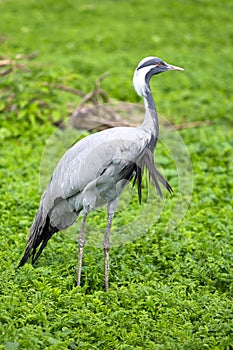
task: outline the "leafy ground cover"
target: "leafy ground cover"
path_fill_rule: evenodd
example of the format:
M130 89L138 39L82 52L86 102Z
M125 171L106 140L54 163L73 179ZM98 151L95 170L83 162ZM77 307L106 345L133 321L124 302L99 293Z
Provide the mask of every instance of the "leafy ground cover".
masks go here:
M138 1L87 1L82 3L67 1L16 1L0 1L1 20L0 25L1 59L10 58L17 61L17 55L28 55L36 50L40 54L33 60L23 59L19 61L31 70L17 69L1 77L0 93L1 183L0 257L1 275L0 318L0 349L209 349L233 349L233 276L232 201L232 96L231 92L232 74L231 19L232 3L212 1ZM165 224L171 212L169 205L145 234L126 244L111 248L110 290L104 293L103 252L96 246L87 246L84 258L82 287L76 287L77 243L64 232L54 236L35 268L28 264L19 271L15 269L25 246L26 236L40 199L40 164L48 140L56 127L50 122L68 117L67 103L76 105L80 98L54 88L54 84L61 84L88 92L99 75L108 71L110 76L101 83L111 98L122 101L139 102L131 82L133 70L141 58L148 55L156 55L186 69L182 74L164 74L153 80L152 88L159 111L174 124L180 123L210 121L209 125L181 130L180 133L189 151L193 168L193 193L189 209L181 224L175 230L165 230ZM163 149L158 147L156 153L165 169L164 173L173 184L175 193L178 189L169 164L163 163ZM126 208L126 220L131 218L136 202ZM98 226L104 224L96 213L91 220Z

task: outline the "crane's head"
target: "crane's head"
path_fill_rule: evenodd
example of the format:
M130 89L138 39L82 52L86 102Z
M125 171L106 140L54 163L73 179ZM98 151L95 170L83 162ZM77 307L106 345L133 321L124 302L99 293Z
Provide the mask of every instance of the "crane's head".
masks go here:
M133 79L133 83L136 91L140 96L145 97L149 88L149 82L152 76L156 75L157 74L171 70L178 70L182 71L184 69L182 68L168 64L161 59L156 57L146 57L140 61L135 71Z

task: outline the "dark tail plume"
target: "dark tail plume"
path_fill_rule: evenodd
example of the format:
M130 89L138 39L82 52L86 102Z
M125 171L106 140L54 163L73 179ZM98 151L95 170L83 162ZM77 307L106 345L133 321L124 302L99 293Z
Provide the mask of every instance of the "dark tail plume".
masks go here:
M172 193L172 189L168 182L166 180L155 167L154 162L153 153L149 152L147 152L143 160L145 165L149 172L150 178L151 176L152 181L155 186L160 197L162 197L162 192L160 188L159 182L171 193Z
M23 256L19 263L18 268L22 266L27 262L31 255L32 257L32 263L33 263L38 259L46 245L48 241L52 236L54 233L58 231L58 229L50 226L50 222L49 215L47 215L44 219L42 206L41 205L34 219L34 221L31 227L29 232L27 245ZM39 250L37 251L38 246Z
M133 169L135 173L134 176L133 182L133 186L137 183L138 194L139 202L141 205L142 197L142 179L143 171L144 167L146 167L149 173L149 175L154 185L155 186L160 197L162 197L162 193L159 182L160 183L171 193L172 193L172 189L168 182L166 180L155 167L154 162L153 154L149 149L143 156L143 157L139 159Z
M139 164L136 165L135 170L135 175L133 181L133 187L137 181L137 186L138 194L139 204L141 204L142 200L142 175L143 171L142 167L143 167L141 163L140 162L140 166Z

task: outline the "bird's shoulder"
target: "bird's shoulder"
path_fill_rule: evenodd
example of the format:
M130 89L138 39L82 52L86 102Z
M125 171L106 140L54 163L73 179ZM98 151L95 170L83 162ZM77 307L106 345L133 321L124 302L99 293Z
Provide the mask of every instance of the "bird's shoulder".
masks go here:
M115 128L104 130L88 136L82 139L73 145L64 155L59 162L58 165L64 167L64 164L72 163L75 162L76 164L84 160L88 162L90 158L94 153L96 157L104 156L109 156L113 153L120 152L129 152L133 154L135 149L136 152L140 148L145 147L148 141L148 138L144 130L139 128L129 127L115 127Z

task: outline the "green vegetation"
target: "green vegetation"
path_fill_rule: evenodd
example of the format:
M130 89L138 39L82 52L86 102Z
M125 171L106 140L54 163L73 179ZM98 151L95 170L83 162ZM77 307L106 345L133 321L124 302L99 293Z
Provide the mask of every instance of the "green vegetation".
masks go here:
M233 181L232 166L232 112L233 104L231 88L233 78L232 25L232 0L222 2L209 0L189 1L145 1L141 0L121 1L69 1L2 0L0 4L0 33L1 59L12 59L28 67L30 71L15 66L11 73L0 76L0 102L1 176L0 199L1 215L0 226L1 244L0 255L1 277L0 310L0 349L127 349L190 349L233 350L233 267L232 208ZM164 173L173 185L175 194L172 198L167 197L167 204L160 217L145 234L126 244L111 248L110 290L104 293L103 251L96 246L86 246L81 287L76 287L77 243L65 232L54 235L34 269L29 263L19 270L15 269L24 250L27 234L40 200L40 164L46 143L56 128L51 122L66 118L68 114L67 104L74 106L81 101L79 97L54 88L54 84L61 84L87 92L91 90L98 75L108 71L109 75L101 84L112 99L139 103L131 82L133 71L139 60L148 55L157 55L170 63L185 67L184 73L167 73L153 79L152 88L159 111L174 124L209 121L209 125L183 129L179 131L189 151L193 167L193 193L189 210L177 229L165 230L175 196L178 191L172 164L166 164L163 147L159 143L156 154L164 168ZM91 225L103 228L105 223L98 212L91 217ZM133 199L133 205L126 208L125 218L130 220L138 205ZM37 50L40 55L32 60L25 58L17 60L19 54L26 56Z

